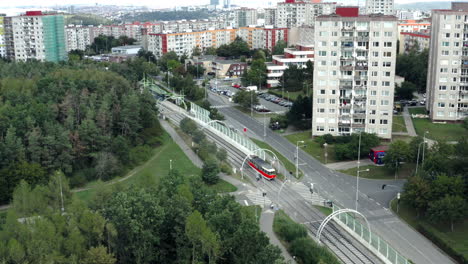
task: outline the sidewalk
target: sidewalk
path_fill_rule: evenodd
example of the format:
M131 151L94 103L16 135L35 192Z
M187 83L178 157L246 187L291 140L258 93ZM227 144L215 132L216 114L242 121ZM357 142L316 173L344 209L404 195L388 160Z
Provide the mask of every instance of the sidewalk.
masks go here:
M265 232L267 236L272 244L278 246L281 250L282 254L286 261L286 263L296 263L291 256L280 242L274 233L272 225L273 224L274 212L270 210L267 210L262 212L260 220L260 229ZM202 161L178 134L172 126L168 122L164 120L160 120L162 126L171 137L180 147L187 156L196 166L201 168L203 165ZM220 178L236 186L239 190L243 190L247 188L246 184L234 178L221 173Z
M332 163L325 164L325 166L331 169L336 170L344 170L357 167L357 161L355 160L353 161L348 161ZM360 166L364 166L373 165L375 164L368 158L362 158L360 161Z
M417 135L415 131L414 125L413 124L412 119L407 106L404 107L403 116L408 133L408 135L412 137L416 137Z

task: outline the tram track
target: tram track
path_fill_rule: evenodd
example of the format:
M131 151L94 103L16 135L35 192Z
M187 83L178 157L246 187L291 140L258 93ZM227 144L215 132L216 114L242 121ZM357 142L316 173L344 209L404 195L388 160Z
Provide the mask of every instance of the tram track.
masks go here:
M369 264L370 263L383 263L359 242L353 238L343 229L331 221L322 232L321 237L321 242L332 250L343 263ZM281 202L282 208L288 215L293 216L294 220L304 223L310 235L314 237L317 235L318 228L321 222L325 217L320 211L311 204L307 202L296 192L286 184L281 191ZM208 129L204 131L208 138L214 142L217 146L225 149L228 153L228 162L236 168L241 168L246 155L231 144L227 142ZM247 170L244 163L244 173L251 178L254 186L272 194L271 199L273 201L274 196L279 190L281 186L281 181L269 181L262 178L261 182L255 180L255 174L252 168ZM173 122L177 124L185 117L182 113L174 113L166 116ZM172 109L164 106L164 108L173 111Z

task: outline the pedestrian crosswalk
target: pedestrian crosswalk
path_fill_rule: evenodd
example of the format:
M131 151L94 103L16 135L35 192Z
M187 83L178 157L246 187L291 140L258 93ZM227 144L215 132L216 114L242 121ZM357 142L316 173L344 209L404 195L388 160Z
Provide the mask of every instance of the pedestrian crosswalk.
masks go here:
M270 206L272 202L271 201L268 197L264 196L263 195L261 191L255 191L249 190L245 195L250 201L252 203L256 205L266 206L266 207Z
M312 194L309 188L304 183L300 182L296 182L291 184L291 188L296 192L305 200L312 203L312 204L319 205L323 206L324 204L325 199L322 198L316 191L315 189L313 193Z

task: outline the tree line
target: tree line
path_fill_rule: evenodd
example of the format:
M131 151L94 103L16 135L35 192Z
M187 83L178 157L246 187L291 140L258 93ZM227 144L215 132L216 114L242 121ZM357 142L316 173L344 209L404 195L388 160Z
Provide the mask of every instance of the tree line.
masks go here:
M175 169L162 178L157 186L142 186L117 184L109 186L99 185L87 205L71 193L66 177L59 172L54 173L47 184L32 187L23 180L14 192L13 206L8 212L5 223L0 230L0 261L7 263L74 263L97 264L132 263L279 263L284 263L279 248L270 244L265 234L260 231L257 220L252 210L237 203L233 197L228 195L219 195L204 184L199 176L185 177ZM63 196L59 195L61 187Z
M140 90L135 83L128 80L121 75L98 64L93 63L73 62L58 64L33 62L0 62L0 96L0 201L5 204L10 200L12 192L22 178L33 186L46 183L51 172L61 170L70 179L72 186L78 186L88 181L99 179L106 180L120 174L128 168L144 161L151 152L151 148L159 144L159 138L163 133L157 118L157 111L153 97L146 91ZM123 68L121 73L130 75L133 71ZM126 65L122 65L107 68L120 68Z

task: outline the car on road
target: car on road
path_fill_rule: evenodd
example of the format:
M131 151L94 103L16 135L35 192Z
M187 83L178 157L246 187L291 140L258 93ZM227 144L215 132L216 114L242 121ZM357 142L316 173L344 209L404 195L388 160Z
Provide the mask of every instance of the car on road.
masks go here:
M232 83L232 87L237 88L237 89L241 88L241 85L237 83Z
M409 105L412 106L417 106L418 103L417 100L411 100L410 102L409 100Z
M425 103L425 100L423 100L419 102L421 106L422 105L425 105L426 101Z

